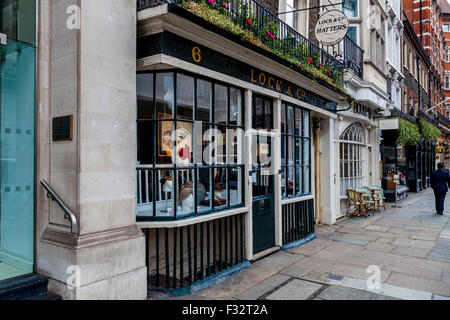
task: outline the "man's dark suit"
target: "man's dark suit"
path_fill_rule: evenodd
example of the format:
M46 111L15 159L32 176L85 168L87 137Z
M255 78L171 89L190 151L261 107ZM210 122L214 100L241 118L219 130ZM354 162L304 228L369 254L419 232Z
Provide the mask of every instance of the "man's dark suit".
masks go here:
M439 169L431 173L431 186L434 191L435 195L436 203L436 209L438 214L443 214L444 208L444 203L446 195L449 189L448 186L450 186L450 176L449 172L443 169Z

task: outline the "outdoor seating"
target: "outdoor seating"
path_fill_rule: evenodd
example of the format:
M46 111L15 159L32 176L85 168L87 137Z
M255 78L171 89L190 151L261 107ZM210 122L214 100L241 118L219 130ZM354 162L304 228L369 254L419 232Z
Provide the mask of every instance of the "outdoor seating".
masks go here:
M379 212L381 212L381 207L383 207L385 211L386 209L386 198L385 198L383 189L379 186L371 186L367 187L373 192L375 202Z

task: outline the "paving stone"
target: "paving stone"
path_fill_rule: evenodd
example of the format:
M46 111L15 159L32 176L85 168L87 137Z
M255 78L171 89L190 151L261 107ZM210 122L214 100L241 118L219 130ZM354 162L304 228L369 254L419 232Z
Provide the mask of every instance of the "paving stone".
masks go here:
M366 280L373 274L367 273L367 267L348 265L339 265L334 268L331 272L332 274L345 276L364 280ZM381 270L381 276L380 281L382 282L386 281L389 276L391 272L392 271L389 271Z
M288 250L288 252L308 256L310 256L316 253L334 243L333 241L325 239L314 239L316 240L306 243L306 244L296 248Z
M333 244L320 251L312 256L310 257L327 260L335 260L349 253L361 250L363 249L360 245L356 245L347 243L339 242L337 242Z
M313 256L311 257L307 257L294 264L288 267L291 269L291 270L298 267L298 268L310 270L314 270L320 272L324 272L329 273L336 265L336 263L331 260L321 259Z
M263 267L267 267L272 269L276 269L278 271L285 268L290 265L300 260L306 256L297 254L293 254L285 251L280 251L260 260L256 261L253 265Z
M261 282L236 296L234 297L240 300L256 300L277 287L281 285L285 282L291 278L285 275L277 274Z
M328 239L333 241L340 242L341 242L358 245L362 246L366 246L369 242L370 241L362 240L353 239L342 237L331 237Z
M439 238L436 242L435 246L433 248L427 257L430 258L438 259L443 260L450 261L450 239Z
M442 282L450 284L450 272L444 271L442 273L442 278L441 280Z
M381 270L390 270L388 266L399 264L402 260L401 256L388 253L366 250L360 250L362 251L353 252L349 254L343 256L337 260L339 262L343 264L348 264L361 266L366 268L369 266L374 265L379 266Z
M450 285L439 281L423 278L416 277L395 272L393 272L389 277L386 283L402 287L414 289L433 293L445 296L450 296Z
M268 300L306 300L314 294L323 287L323 285L307 281L296 279L286 284L265 298Z
M306 274L312 270L313 269L309 268L303 267L298 264L294 264L280 271L280 275L281 274L297 278L301 278Z
M432 241L436 241L437 240L437 236L426 236L418 234L415 234L410 236L411 239L420 240Z
M322 291L317 297L327 300L373 300L376 294L358 289L348 287L332 285Z
M387 232L390 228L391 227L384 226L374 225L370 225L365 228L365 229L370 231Z
M393 245L410 247L426 249L432 249L435 243L431 241L419 240L411 239L397 238L393 243Z
M389 244L376 242L373 242L369 244L365 247L368 250L376 251L381 252L390 252L396 247L394 246Z
M386 238L395 239L399 238L403 238L408 239L410 236L410 234L403 233L401 234L392 234L388 232L369 231L366 231L365 234L375 236Z
M392 244L394 242L395 238L389 238L381 237L379 238L374 242L379 243Z
M425 258L430 251L429 249L415 248L411 247L397 246L392 252L392 253L409 256Z

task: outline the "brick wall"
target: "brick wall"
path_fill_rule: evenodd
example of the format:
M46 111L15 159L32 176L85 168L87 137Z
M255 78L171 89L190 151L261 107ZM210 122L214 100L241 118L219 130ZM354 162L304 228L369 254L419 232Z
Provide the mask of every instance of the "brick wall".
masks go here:
M279 1L277 0L259 0L259 2L265 6L268 10L274 13L278 13L279 3Z

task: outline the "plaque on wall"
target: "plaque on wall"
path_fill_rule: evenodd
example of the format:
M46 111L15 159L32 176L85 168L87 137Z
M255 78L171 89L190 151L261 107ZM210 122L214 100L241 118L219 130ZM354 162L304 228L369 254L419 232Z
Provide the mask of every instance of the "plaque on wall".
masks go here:
M53 141L72 141L73 139L73 115L68 115L70 116L66 116L53 118L53 128L52 133L53 137Z

